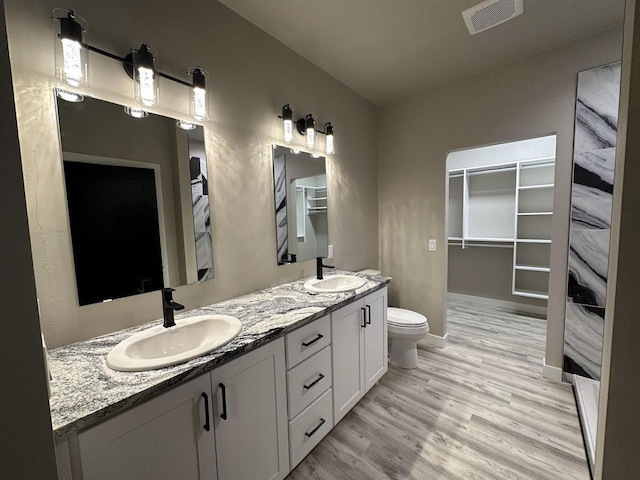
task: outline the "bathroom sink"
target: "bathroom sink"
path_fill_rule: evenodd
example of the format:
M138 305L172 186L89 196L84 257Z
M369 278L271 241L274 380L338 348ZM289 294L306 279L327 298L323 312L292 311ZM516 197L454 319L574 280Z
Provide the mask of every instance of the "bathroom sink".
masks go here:
M123 371L142 371L175 365L203 355L233 340L242 331L242 324L237 318L224 315L203 315L177 320L175 327L165 328L162 324L135 334L119 343L109 353L106 360L108 366L114 370Z
M337 293L351 291L361 287L365 284L365 280L362 278L354 276L337 274L328 276L321 280L314 278L305 282L304 287L309 293Z

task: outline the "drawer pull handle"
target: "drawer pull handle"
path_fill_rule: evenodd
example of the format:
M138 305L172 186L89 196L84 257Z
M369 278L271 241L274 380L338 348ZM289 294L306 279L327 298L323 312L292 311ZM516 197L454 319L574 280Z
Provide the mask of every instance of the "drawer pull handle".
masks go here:
M369 305L366 306L367 310L367 320L366 322L369 326L371 323L371 306Z
M323 338L323 336L322 334L318 334L316 338L307 342L303 342L302 345L302 346L307 347L315 343Z
M221 388L222 394L222 399L223 411L220 416L223 420L227 420L228 416L227 411L227 409L226 386L222 383L219 383L219 387Z
M209 405L209 401L208 396L204 391L201 395L204 400L205 410L205 423L203 427L206 431L210 431L210 420Z
M366 328L367 324L366 319L366 309L363 307L361 307L361 309L363 316L363 322L361 326L362 327Z
M320 422L311 432L305 432L305 436L306 436L309 438L319 429L326 423L326 421L323 417L322 419L321 417Z
M326 377L324 375L320 373L317 379L315 379L312 383L308 385L304 385L304 389L308 390L309 389L310 389L319 382Z

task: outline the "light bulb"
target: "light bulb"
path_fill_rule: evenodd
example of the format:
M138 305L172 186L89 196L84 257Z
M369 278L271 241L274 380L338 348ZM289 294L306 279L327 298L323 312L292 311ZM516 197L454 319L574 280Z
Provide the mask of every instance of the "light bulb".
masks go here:
M290 153L297 154L295 155L300 154L301 151L298 149L293 148L289 150L292 152Z
M71 10L54 9L53 14L53 18L57 25L54 31L56 35L55 52L56 77L71 86L76 87L85 87L89 86L88 50L85 47L85 35L88 24Z
M154 73L151 69L143 67L138 67L138 78L140 86L140 101L143 105L148 106L155 106L155 90Z
M319 154L315 153L313 153L312 155L311 153L311 157L315 159L320 158L322 157Z

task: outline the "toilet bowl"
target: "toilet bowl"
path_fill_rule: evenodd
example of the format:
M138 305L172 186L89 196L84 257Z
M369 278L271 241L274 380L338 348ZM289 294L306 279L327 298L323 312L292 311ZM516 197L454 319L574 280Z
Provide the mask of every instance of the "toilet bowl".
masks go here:
M429 331L429 327L426 317L416 312L405 309L394 307L387 307L387 315L389 346L389 362L394 365L404 369L415 369L418 365L417 342L423 338ZM359 273L370 275L382 275L379 270L369 270L361 270Z

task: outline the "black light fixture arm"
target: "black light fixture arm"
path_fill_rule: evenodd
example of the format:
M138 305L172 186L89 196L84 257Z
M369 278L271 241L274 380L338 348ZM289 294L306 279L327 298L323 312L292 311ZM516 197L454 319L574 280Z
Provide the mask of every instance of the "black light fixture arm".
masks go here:
M133 55L129 54L125 57L121 57L106 51L90 45L86 44L84 46L90 51L94 52L112 59L122 62L124 66L125 70L130 77L133 78L133 61L132 56ZM181 85L189 87L193 87L192 84L169 75L161 72L157 72L160 77L170 80Z

